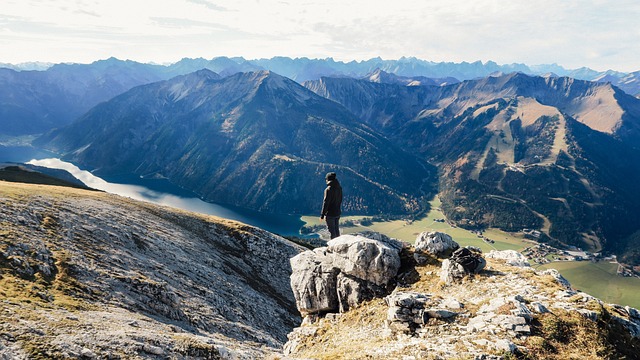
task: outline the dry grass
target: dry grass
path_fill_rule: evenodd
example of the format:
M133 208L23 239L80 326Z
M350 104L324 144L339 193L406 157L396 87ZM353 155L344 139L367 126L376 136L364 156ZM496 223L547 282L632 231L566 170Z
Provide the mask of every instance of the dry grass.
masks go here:
M296 356L303 358L323 359L327 360L336 359L373 359L371 352L388 344L388 340L384 333L387 306L382 299L376 299L369 302L366 302L344 314L335 322L324 319L313 325L318 327L315 336L306 338L300 349L302 349ZM361 341L361 336L366 333L367 342Z
M386 329L385 320L388 307L381 298L367 302L340 316L338 321L320 320L311 326L317 327L316 335L306 337L300 351L295 354L297 358L324 359L372 359L401 358L408 356L424 359L434 358L437 354L427 348L433 345L433 340L443 336L453 336L449 332L458 325L466 325L467 318L475 316L478 310L497 296L509 296L509 287L514 278L533 285L538 293L551 295L563 289L551 275L539 275L529 268L518 268L507 265L498 260L488 259L487 268L482 273L464 278L461 283L444 286L439 279L440 264L437 260L415 268L420 279L403 290L431 294L432 299L455 298L464 302L463 316L458 317L452 325L433 319L426 326L429 336L400 338L405 335L393 335ZM523 352L514 354L502 352L489 347L485 349L486 353L500 356L504 359L617 359L626 354L626 359L639 358L631 354L640 346L640 341L627 338L618 341L626 331L611 320L611 313L621 317L625 313L617 308L602 307L601 303L579 294L566 300L578 307L593 311L599 316L597 321L589 320L576 311L567 311L553 308L552 313L536 314L530 322L531 334L525 337L512 337L511 341L520 346ZM495 310L496 314L510 315L515 307L510 302ZM484 339L490 342L495 341L495 336L483 332L472 335L477 339ZM463 341L452 344L461 354L466 354L468 350ZM498 293L489 293L488 288L500 289ZM459 355L461 359L466 359L464 355Z
M66 262L67 257L62 254L56 263L58 271L54 279L47 279L37 272L32 279L25 279L12 272L8 268L4 267L0 263L0 301L6 301L24 304L30 304L37 308L53 308L57 307L64 308L68 310L89 310L95 307L78 295L81 294L86 294L87 290L81 283L70 274L69 268Z
M555 314L545 314L537 316L534 320L533 335L525 342L528 352L526 359L605 359L614 358L615 352L608 340L610 333L601 321L597 322L588 320L576 312L555 311Z

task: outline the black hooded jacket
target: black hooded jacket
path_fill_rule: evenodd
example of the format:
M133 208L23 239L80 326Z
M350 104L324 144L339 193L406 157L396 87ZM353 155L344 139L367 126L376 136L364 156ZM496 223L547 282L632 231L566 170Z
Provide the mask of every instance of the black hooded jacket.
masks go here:
M324 195L322 211L321 213L322 217L328 216L329 217L339 217L341 214L342 192L341 185L337 179L333 179L331 180L327 180L327 187L324 192Z

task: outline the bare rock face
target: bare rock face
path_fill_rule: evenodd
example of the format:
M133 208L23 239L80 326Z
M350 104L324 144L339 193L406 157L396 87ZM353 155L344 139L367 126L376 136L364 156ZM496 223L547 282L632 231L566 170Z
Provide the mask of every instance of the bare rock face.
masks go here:
M387 286L397 274L400 267L400 258L399 254L402 248L402 243L394 239L373 240L362 236L344 235L328 242L328 247L319 248L299 254L290 260L292 268L291 284L298 309L302 315L340 311L343 312L363 301L388 293Z
M377 240L373 240L358 236L344 235L328 242L327 252L333 254L334 264L342 272L360 279L379 285L385 285L396 275L400 265L399 248L392 248L385 243Z
M447 234L439 232L422 232L416 239L415 248L418 253L420 251L429 253L439 258L448 258L454 251L460 247L458 243L453 240L452 237Z
M292 269L291 282L291 287L294 293L298 310L303 314L310 313L331 311L336 309L338 305L336 294L337 277L339 270L333 266L332 257L327 255L326 248L318 248L313 251L306 251L292 258L290 261Z

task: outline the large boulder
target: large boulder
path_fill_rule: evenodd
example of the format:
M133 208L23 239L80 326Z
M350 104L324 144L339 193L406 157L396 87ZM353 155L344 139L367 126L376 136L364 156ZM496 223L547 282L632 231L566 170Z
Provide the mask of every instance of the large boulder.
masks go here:
M454 251L460 247L458 243L454 241L450 235L439 232L423 232L417 236L415 243L415 250L425 252L433 255L439 258L448 258Z
M466 247L458 249L452 253L451 258L443 260L440 272L440 277L443 282L448 285L461 279L470 274L476 274L483 270L486 265L486 261L482 256L480 250L474 247Z
M318 248L312 251L306 251L297 255L290 259L292 270L292 274L290 278L290 282L294 295L296 301L296 305L301 314L334 311L338 305L336 294L336 281L339 270L333 266L331 257L326 255L325 248Z
M378 296L384 296L387 292L387 286L392 283L400 267L400 253L403 244L398 241L391 239L375 240L366 238L362 236L344 235L328 242L328 246L301 253L291 259L292 273L290 281L298 309L303 315L341 311L345 311L363 301Z
M357 278L379 285L385 285L396 275L400 267L400 260L399 251L402 248L393 248L382 242L377 240L368 239L360 236L343 235L328 242L327 253L333 254L334 264L342 272Z
M338 311L342 313L345 312L363 302L378 297L383 297L390 291L384 286L380 286L373 283L350 276L344 273L339 273L337 277L337 284L336 288L338 301Z

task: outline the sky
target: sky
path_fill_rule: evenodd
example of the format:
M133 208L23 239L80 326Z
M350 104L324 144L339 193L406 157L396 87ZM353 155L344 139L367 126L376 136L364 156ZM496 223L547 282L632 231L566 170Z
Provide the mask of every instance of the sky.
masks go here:
M270 58L276 56L319 58L332 58L343 61L364 60L376 57L391 60L405 56L439 62L494 61L500 64L521 63L532 65L556 63L570 70L584 66L601 71L611 69L625 72L640 71L640 0L384 0L92 0L2 0L0 11L0 63L18 63L35 61L88 63L111 57L142 62L171 63L185 57L210 59L219 56L241 56L247 59Z

